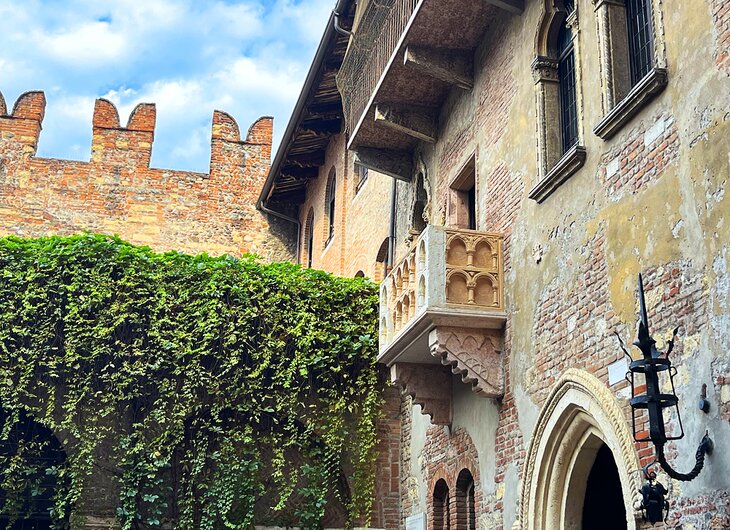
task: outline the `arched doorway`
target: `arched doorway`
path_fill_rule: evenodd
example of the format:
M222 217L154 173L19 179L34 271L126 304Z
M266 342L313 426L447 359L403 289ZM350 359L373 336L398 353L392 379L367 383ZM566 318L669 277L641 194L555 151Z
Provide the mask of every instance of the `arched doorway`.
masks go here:
M624 506L620 479L617 467L611 451L605 443L601 443L596 453L594 461L589 473L583 502L582 527L587 530L617 530L626 529L626 511Z
M59 441L50 430L22 412L16 415L11 414L0 408L0 431L7 427L8 436L0 442L0 530L52 530L54 522L50 516L56 494L62 486L53 470L62 465L66 457ZM65 526L56 522L56 528L64 528ZM23 464L14 466L9 464L19 462ZM6 426L7 421L13 424Z
M594 376L582 370L569 369L552 389L538 418L526 455L519 519L512 529L535 530L637 530L636 513L632 507L637 506L640 471L639 463L625 417L616 399L604 384Z

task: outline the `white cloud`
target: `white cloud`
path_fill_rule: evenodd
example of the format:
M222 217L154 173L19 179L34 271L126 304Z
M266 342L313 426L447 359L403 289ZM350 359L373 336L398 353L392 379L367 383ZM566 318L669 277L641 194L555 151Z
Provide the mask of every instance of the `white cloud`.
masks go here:
M267 94L278 99L289 99L297 96L300 89L298 80L301 69L297 64L289 63L276 64L272 65L249 57L241 57L214 76L219 87L246 93L252 93Z
M50 55L63 62L90 65L106 63L120 59L127 51L128 43L125 35L112 31L111 25L107 22L97 22L83 23L72 29L46 34L39 31L34 32L34 38L38 40L39 46L47 50Z

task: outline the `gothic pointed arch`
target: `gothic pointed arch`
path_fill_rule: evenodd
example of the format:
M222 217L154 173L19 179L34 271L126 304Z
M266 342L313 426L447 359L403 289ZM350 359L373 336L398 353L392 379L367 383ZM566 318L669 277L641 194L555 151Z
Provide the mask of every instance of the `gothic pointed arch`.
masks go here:
M614 395L598 378L582 370L569 369L553 387L539 415L525 457L519 514L512 530L544 530L580 527L587 482L598 454L604 446L609 450L616 467L625 513L627 530L637 529L640 477L640 465L626 419Z

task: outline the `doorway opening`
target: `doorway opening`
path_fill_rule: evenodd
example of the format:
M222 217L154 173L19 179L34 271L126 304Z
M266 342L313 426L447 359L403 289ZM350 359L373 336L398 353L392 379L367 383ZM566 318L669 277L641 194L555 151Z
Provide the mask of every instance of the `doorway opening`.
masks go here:
M24 464L21 469L15 466L7 467L1 470L3 483L17 485L11 492L0 487L0 530L50 530L54 528L51 513L57 492L64 487L57 478L58 474L53 472L62 465L66 457L59 441L50 430L22 412L16 416L0 408L0 429L7 429L8 437L0 442L0 460L22 460ZM12 423L6 426L7 421Z
M604 442L598 450L592 467L589 473L583 506L582 525L583 530L626 530L626 514L619 473L611 451Z

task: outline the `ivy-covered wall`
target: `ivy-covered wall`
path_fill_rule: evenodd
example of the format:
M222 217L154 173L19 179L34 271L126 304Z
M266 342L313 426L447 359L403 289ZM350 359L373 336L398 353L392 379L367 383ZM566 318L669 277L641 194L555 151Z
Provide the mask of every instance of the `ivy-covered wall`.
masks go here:
M327 512L341 512L350 523L368 513L372 496L375 428L380 399L375 363L377 296L372 284L362 279L344 279L285 263L263 265L251 256L240 259L153 252L112 237L85 235L31 239L0 238L0 402L3 411L0 444L0 492L3 511L16 516L34 510L33 502L54 493L52 514L57 527L82 527L93 512L101 493L111 498L118 523L124 529L167 527L188 529L249 528L255 523L320 528ZM55 434L65 457L44 466L38 456L49 452L54 438L43 432Z

